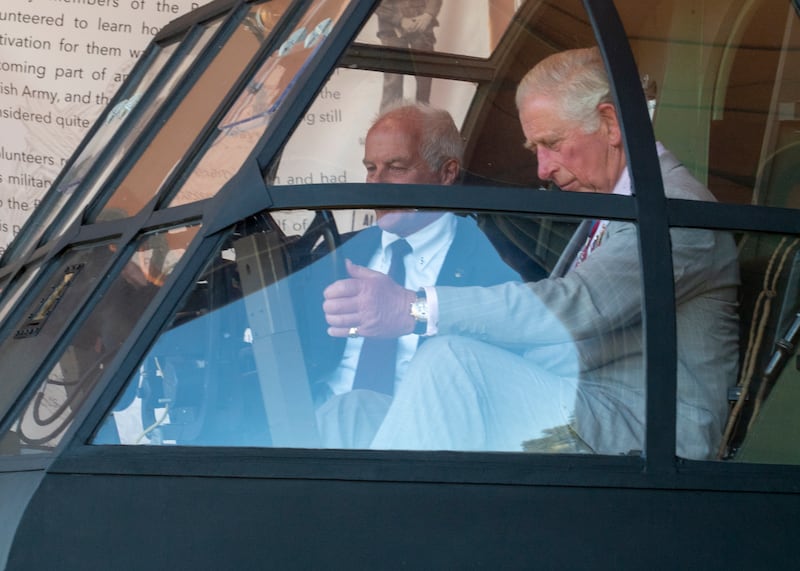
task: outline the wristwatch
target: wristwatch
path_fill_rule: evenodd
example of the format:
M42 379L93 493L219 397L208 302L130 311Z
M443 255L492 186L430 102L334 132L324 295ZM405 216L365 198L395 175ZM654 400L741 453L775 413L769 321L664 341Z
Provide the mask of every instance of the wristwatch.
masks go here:
M415 319L415 328L413 333L419 335L425 335L427 328L429 315L428 310L428 306L425 289L421 288L416 293L416 299L410 305L410 315Z

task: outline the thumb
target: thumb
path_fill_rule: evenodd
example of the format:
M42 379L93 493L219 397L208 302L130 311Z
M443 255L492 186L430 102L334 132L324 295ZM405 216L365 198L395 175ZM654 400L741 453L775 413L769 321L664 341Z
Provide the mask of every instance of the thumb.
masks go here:
M346 258L345 263L348 274L351 278L360 279L372 279L384 276L384 274L354 263L350 260Z

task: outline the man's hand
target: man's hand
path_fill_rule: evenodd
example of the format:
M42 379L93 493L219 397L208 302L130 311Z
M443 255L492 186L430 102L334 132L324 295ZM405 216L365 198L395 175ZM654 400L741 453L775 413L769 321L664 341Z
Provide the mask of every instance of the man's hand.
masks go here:
M351 328L358 327L358 336L373 337L397 337L413 332L415 323L409 312L410 305L416 298L415 293L400 286L386 275L352 263L349 259L345 262L350 279L336 281L325 289L323 307L329 327L328 334L335 337L347 337Z
M414 33L427 31L433 20L433 16L427 13L422 13L421 15L411 18L403 18L401 21L401 27L404 33Z

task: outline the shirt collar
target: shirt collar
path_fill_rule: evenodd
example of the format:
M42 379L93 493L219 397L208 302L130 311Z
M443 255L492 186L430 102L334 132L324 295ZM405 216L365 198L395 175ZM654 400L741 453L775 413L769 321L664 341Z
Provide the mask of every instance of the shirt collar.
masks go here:
M629 196L633 194L631 186L630 174L627 165L612 191L613 194ZM658 156L661 157L666 150L662 143L656 141L656 148Z
M420 265L423 266L432 259L433 250L437 249L443 245L448 247L455 233L457 221L453 213L447 212L440 217L416 232L404 238L412 247L414 256L421 260ZM387 256L387 248L401 237L385 231L382 234L381 245L384 256Z

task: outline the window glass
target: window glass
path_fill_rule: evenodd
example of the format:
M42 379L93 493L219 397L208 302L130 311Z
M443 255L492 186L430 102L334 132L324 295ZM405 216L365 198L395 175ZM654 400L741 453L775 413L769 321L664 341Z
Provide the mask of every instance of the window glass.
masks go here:
M41 267L40 263L34 262L24 268L23 273L15 278L14 280L8 283L4 283L2 288L3 302L0 306L0 322L2 322L10 311L14 308L21 295L27 292L34 279L39 273Z
M104 209L120 209L133 216L151 199L200 134L208 120L217 109L245 68L269 35L255 25L254 20L274 24L274 18L261 17L263 13L260 6L252 6L249 15L230 37L144 151L142 155L114 191ZM282 13L290 0L277 0L268 5Z
M139 82L132 86L119 103L112 108L101 126L78 157L72 167L67 172L58 188L58 192L66 196L80 183L99 152L105 147L124 121L134 109L163 67L175 51L179 44L177 42L161 49L153 63Z
M677 455L684 458L705 460L714 458L719 446L727 414L727 391L736 381L739 359L739 313L737 301L740 280L736 244L731 233L700 229L674 228L670 231L675 281L677 342Z
M62 335L87 296L104 276L116 245L110 241L90 247L78 247L66 251L57 270L47 280L40 280L41 286L23 316L12 331L0 344L0 377L3 381L0 385L0 413L4 416Z
M800 237L789 235L743 233L737 236L741 277L739 292L740 335L739 342L738 376L727 385L727 406L722 443L714 457L740 462L755 462L800 464L795 438L800 431L796 412L800 401L800 371L797 358L800 338ZM686 342L693 338L689 330L685 335Z
M380 210L377 225L350 233L353 212L306 211L265 213L237 225L137 369L94 443L401 449L425 449L625 453L642 449L644 404L637 233L633 223L570 220L518 215L434 211ZM396 308L384 317L351 315L351 286L371 282L382 307ZM562 238L579 228L580 233L564 253L560 279L543 279L552 264L535 252L566 249ZM428 335L423 306L436 297L436 335ZM604 303L591 301L611 278L620 285ZM507 230L529 237L525 253ZM395 232L405 235L410 252L402 253ZM413 293L420 286L429 286L425 303ZM288 236L281 228L306 227L306 231ZM592 319L593 312L614 309L602 320Z
M510 21L521 2L512 0L382 0L356 40L362 43L381 45L393 48L409 49L421 52L439 52L484 58L488 58L496 47L499 40L508 28Z
M109 111L103 122L70 167L64 174L56 191L56 200L46 204L47 212L40 209L32 219L33 224L35 220L36 227L29 229L25 235L19 238L26 241L27 247L22 250L22 243L15 245L15 254L11 255L7 261L11 261L28 253L36 244L78 185L82 183L88 171L95 163L98 156L106 147L133 110L139 101L180 44L176 42L160 49L148 68L137 82L132 83L121 96L118 104Z
M105 162L100 172L87 181L88 188L82 189L80 199L70 206L59 226L62 231L70 226L83 212L84 207L90 203L127 155L133 145L155 114L162 106L177 84L182 79L197 57L213 36L223 21L219 19L208 24L203 30L200 36L190 50L179 63L174 71L165 81L152 100L141 112L127 131L118 141L113 152ZM55 217L57 211L53 209L51 217Z
M319 50L347 4L347 0L320 0L311 5L287 40L270 55L218 125L216 137L169 205L173 206L211 197L237 172L265 131L274 113L287 96L294 85L297 74L307 65L309 58Z
M644 3L627 0L615 2L625 25L651 106L656 136L679 157L697 178L709 187L719 201L800 208L800 181L797 168L800 154L800 21L793 3L782 0L757 0L750 2L663 0L656 3Z
M50 371L11 428L0 441L0 454L14 454L50 451L57 445L87 397L128 336L144 310L158 291L197 231L197 227L183 228L146 236L114 282L79 329L57 363ZM120 311L120 307L128 307L128 311Z
M292 135L282 153L276 172L270 181L276 185L286 185L351 182L361 182L365 181L364 154L365 134L381 108L381 87L383 83L383 74L376 72L338 68L322 90ZM476 89L475 83L438 79L433 79L431 104L449 111L457 126L461 126ZM402 81L422 81L421 77L399 76Z

